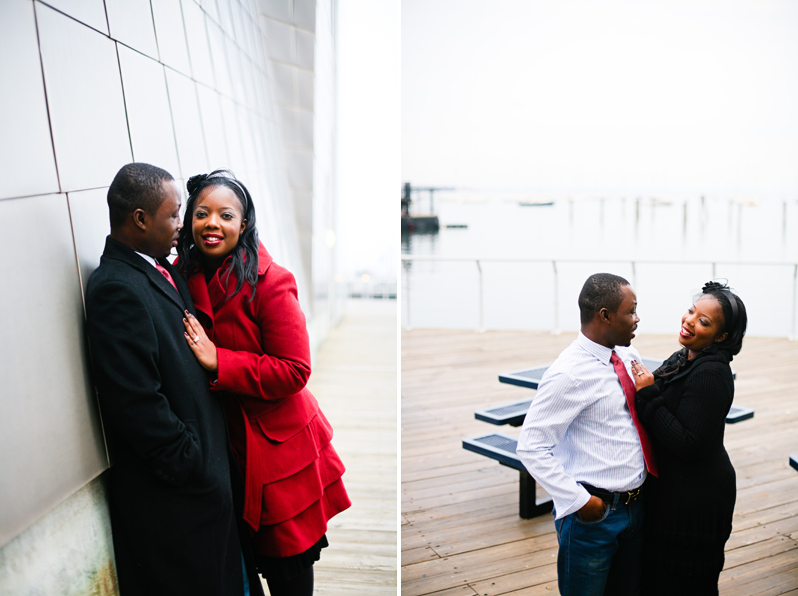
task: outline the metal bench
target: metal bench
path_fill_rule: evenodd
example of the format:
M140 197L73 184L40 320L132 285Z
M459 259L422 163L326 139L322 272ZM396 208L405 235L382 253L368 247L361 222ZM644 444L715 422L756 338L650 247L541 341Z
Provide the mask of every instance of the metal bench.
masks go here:
M524 519L529 519L550 512L554 504L549 496L538 500L536 496L536 482L526 469L516 453L517 439L502 433L492 433L463 439L462 444L463 448L498 461L503 465L518 470L520 478L519 495L519 516Z

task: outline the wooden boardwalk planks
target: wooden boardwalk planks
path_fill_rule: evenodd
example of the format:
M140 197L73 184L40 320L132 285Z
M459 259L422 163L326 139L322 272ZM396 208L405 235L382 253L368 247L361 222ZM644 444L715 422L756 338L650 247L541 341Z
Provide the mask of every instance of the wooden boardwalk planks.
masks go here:
M351 508L332 519L326 532L331 546L322 552L321 560L315 564L315 594L322 596L345 596L360 594L394 596L397 591L397 359L397 309L395 301L353 301L348 302L346 314L322 345L308 386L315 396L334 429L333 445L347 468L343 478L353 504Z
M575 337L574 332L557 336L542 332L495 331L479 334L472 331L419 329L402 333L402 498L402 595L520 595L556 594L556 539L551 515L527 521L518 517L518 473L461 448L461 438L496 429L473 418L474 410L531 396L530 390L498 383L497 373L551 362ZM726 445L738 475L738 490L733 533L727 545L727 560L720 582L720 595L798 594L798 474L788 464L789 455L798 450L798 343L772 338L747 338L742 353L732 361L737 375L735 404L755 408L755 418L726 427ZM664 358L679 347L675 336L642 335L633 342L642 355ZM505 427L501 430L517 436L518 430Z

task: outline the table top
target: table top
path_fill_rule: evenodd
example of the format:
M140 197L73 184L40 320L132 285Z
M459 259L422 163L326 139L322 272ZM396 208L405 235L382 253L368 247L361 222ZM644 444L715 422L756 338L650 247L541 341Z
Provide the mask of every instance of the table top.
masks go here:
M507 372L499 374L499 381L505 383L533 389L537 389L543 375L550 365L544 365L530 368ZM642 357L642 362L649 370L653 370L657 368L662 364L663 360Z

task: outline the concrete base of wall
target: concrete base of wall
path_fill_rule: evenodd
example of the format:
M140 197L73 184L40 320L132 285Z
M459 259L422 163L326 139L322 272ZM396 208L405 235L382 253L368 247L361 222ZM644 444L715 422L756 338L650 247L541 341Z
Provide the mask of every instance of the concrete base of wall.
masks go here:
M0 550L0 594L7 596L29 596L52 595L75 596L81 595L102 596L118 596L118 591L105 477L106 472L83 487Z

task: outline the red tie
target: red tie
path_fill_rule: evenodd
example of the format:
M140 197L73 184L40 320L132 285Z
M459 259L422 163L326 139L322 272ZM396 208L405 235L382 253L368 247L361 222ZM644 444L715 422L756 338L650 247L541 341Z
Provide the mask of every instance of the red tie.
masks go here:
M648 436L638 418L635 406L635 386L627 371L625 366L614 350L611 354L611 362L620 381L625 394L627 403L633 422L638 433L647 469L654 477L658 476L656 459Z
M156 262L156 268L169 282L177 291L176 285L172 277L166 268L161 265L161 264Z

